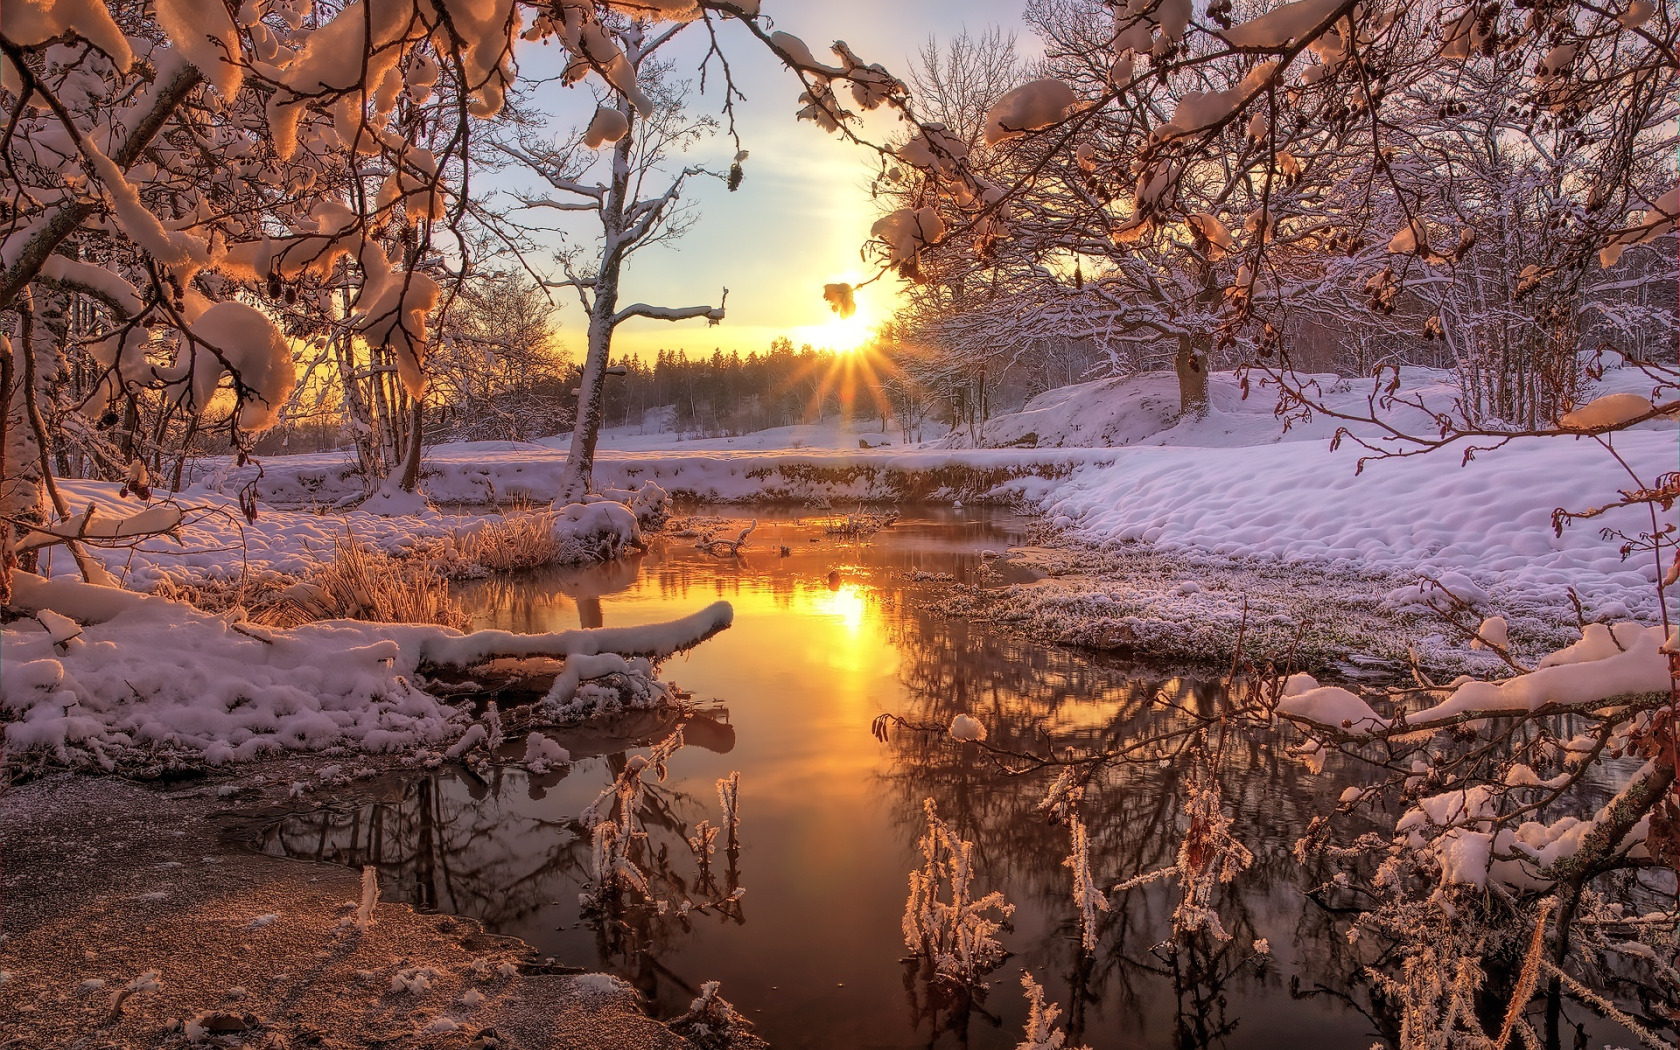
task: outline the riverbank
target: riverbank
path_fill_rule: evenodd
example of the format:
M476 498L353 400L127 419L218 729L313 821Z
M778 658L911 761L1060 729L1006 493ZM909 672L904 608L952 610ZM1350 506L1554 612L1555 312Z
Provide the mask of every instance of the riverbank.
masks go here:
M1385 429L1429 436L1461 392L1450 374L1412 368L1398 389L1373 393L1370 381L1308 376L1326 406L1347 417L1376 412L1380 425L1317 414L1280 423L1272 394L1225 372L1209 376L1210 409L1202 418L1179 419L1171 375L1150 374L1058 388L985 426L981 448L960 447L959 435L909 447L856 438L864 447L807 448L780 431L704 442L637 436L620 449L605 435L596 480L610 487L655 481L682 503L846 509L927 504L1009 506L1045 520L1062 584L1012 595L1018 613L1045 619L1049 635L1089 640L1113 631L1104 618L1126 621L1133 634L1155 630L1131 621L1184 619L1202 610L1173 592L1128 605L1120 593L1163 582L1168 593L1192 583L1204 592L1255 585L1263 594L1293 585L1355 614L1368 610L1365 635L1448 606L1464 619L1501 616L1538 648L1551 647L1585 620L1663 620L1657 584L1663 568L1637 541L1654 526L1645 506L1616 507L1620 492L1672 472L1680 437L1673 420L1651 420L1604 443L1581 435L1463 441L1423 454ZM437 445L426 453L423 489L442 505L552 499L565 455L552 442ZM361 491L342 453L269 458L262 471L207 461L199 472L200 491L228 493L254 480L265 499L289 506L332 505ZM1651 383L1641 370L1626 365L1585 384L1581 397L1637 392ZM1125 607L1117 616L1078 597L1105 593ZM1353 437L1397 454L1376 458ZM1671 510L1655 526L1675 524Z
M366 1046L538 1050L682 1050L690 1044L642 1011L630 986L604 975L554 973L523 941L487 934L472 918L419 914L405 904L376 903L365 930L355 924L364 886L353 868L262 856L223 840L227 808L278 813L297 808L292 785L314 783L319 761L253 763L227 775L176 785L144 785L111 777L60 775L8 788L0 798L0 838L5 841L3 937L0 941L0 1046L38 1048L85 1046L145 1048L190 1045L357 1048ZM372 776L381 760L357 758L357 775Z

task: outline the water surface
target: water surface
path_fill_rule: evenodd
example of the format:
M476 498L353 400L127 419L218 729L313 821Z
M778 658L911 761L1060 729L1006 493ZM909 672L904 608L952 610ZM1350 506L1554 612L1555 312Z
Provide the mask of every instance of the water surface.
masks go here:
M1071 1047L1253 1047L1369 1046L1381 1028L1353 1004L1366 1002L1342 922L1302 896L1290 850L1311 817L1327 810L1343 786L1333 772L1316 779L1261 740L1236 741L1226 760L1225 797L1256 864L1218 903L1230 940L1176 952L1164 945L1177 895L1165 882L1115 898L1094 956L1082 956L1067 870L1068 834L1035 810L1051 775L1006 776L968 749L900 732L877 742L869 726L883 712L941 724L966 711L1016 747L1114 745L1172 717L1151 702L1161 696L1210 712L1219 699L1214 685L1020 640L925 608L953 585L997 587L1022 579L994 556L1024 539L1024 522L994 511L919 510L863 543L825 535L821 519L763 515L743 557L719 559L696 550L692 539L660 538L647 554L617 564L472 583L460 592L478 626L529 632L664 621L722 597L735 605L734 627L666 665L664 674L703 704L682 726L687 742L644 807L652 880L661 898L713 901L742 886L741 899L697 912L587 921L578 898L587 887L589 839L576 818L639 749L671 732L678 715L644 715L567 741L577 761L542 777L509 766L482 780L448 768L418 778L383 803L339 806L291 818L265 832L265 851L380 867L387 897L482 918L493 931L520 936L565 965L618 972L637 984L660 1017L680 1013L702 982L713 980L777 1048L1014 1047L1026 1013L1018 976L1025 967L1063 1007ZM1012 953L977 1008L954 1016L908 965L900 923L928 797L977 849L980 890L1000 889L1018 909L1002 940ZM1171 864L1181 836L1182 769L1170 762L1113 769L1091 785L1085 808L1097 881L1104 886ZM740 849L715 857L714 884L702 887L685 839L700 820L720 821L716 780L740 772ZM1272 950L1263 961L1250 959L1260 937Z

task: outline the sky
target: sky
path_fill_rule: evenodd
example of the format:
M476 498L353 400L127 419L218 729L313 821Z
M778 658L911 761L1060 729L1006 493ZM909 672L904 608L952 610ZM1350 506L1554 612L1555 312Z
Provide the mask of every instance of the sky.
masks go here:
M620 304L640 301L663 306L715 305L723 287L729 288L725 321L714 327L699 319L679 322L627 321L615 333L613 355L653 356L660 347L708 355L715 349L763 352L775 337L786 334L795 344L848 349L891 314L897 281L891 277L859 292L857 317L840 323L821 296L824 283L856 280L871 273L858 254L878 213L868 193L871 154L796 117L799 80L737 24L723 23L719 35L738 86L748 97L736 106L736 125L748 157L743 184L734 194L713 179L694 182L684 196L698 212L698 221L680 242L645 249L632 257L621 290ZM966 27L975 33L995 24L1030 39L1019 18L1023 0L856 0L841 5L797 0L763 0L766 27L793 33L805 40L820 60L831 60L827 44L842 38L866 62L878 62L906 81L914 54L931 34L944 42ZM558 136L586 123L594 108L589 87L544 86L533 103L556 118L549 126ZM693 25L666 48L678 64L674 74L699 86L697 67L706 45L704 25ZM584 315L572 293L563 294L557 317L563 349L576 360L584 351ZM721 131L684 158L720 170L728 167L736 146ZM718 114L721 101L714 61L705 92L694 99L693 111ZM876 140L890 135L896 120L873 113L864 128ZM498 176L496 185L535 188L535 176L517 172ZM525 53L520 66L541 73L547 56ZM575 232L587 237L590 227L581 222Z

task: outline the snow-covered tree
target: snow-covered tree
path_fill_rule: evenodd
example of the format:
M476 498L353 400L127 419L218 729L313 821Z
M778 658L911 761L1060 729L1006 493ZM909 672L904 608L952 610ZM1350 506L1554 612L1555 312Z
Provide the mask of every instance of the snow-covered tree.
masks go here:
M622 94L602 100L586 128L557 145L546 144L530 133L499 148L547 183L539 193L522 195L515 216L537 220L547 212L586 214L600 230L595 244L563 248L557 258L562 275L545 281L546 287L575 295L587 318L587 347L578 389L570 451L558 501L571 502L589 491L596 443L602 419L613 334L618 326L635 317L669 321L702 318L715 325L724 318L723 304L673 307L636 302L620 306L621 282L634 252L679 238L694 221L681 202L686 185L696 177L713 177L734 187L740 178L739 158L732 172L713 172L697 165L666 171L685 149L716 128L715 119L686 112L687 84L674 79L671 64L659 60L656 53L687 25L680 22L658 31L641 22L617 16L604 25L623 54L639 94L636 101Z
M569 408L564 394L569 385L552 319L552 305L540 285L521 272L490 272L467 280L443 325L443 337L428 363L433 379L428 399L437 405L433 415L448 440L528 440L551 432L555 419L565 419Z

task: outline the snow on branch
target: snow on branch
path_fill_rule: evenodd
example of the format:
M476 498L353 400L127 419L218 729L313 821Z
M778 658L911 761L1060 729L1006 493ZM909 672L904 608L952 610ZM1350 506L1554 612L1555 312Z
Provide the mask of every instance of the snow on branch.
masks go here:
M692 318L703 317L715 324L724 320L725 312L722 306L659 307L643 303L636 303L616 311L612 318L612 323L616 325L632 317L639 317L673 322Z

